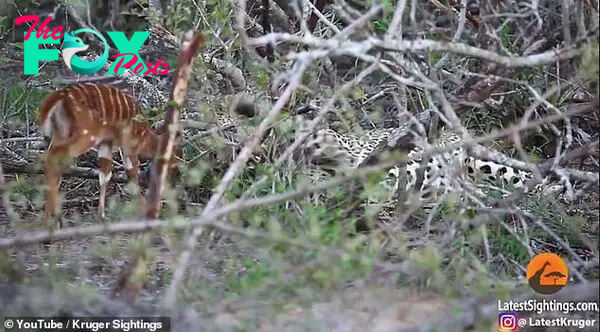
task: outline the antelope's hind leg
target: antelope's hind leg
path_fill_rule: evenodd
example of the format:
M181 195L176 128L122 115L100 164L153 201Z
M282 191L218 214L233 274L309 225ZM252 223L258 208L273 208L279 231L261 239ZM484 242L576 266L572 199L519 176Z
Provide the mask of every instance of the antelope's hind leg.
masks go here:
M60 184L63 170L67 167L72 159L90 150L95 144L94 137L90 136L75 141L71 141L65 144L57 145L51 143L45 161L45 173L48 180L48 192L43 220L44 225L48 226L49 219L54 215L61 215L60 203L58 199ZM62 226L62 218L59 216L57 226Z
M58 197L63 168L68 166L69 161L68 146L56 146L50 145L49 149L45 157L44 166L44 170L48 186L43 218L43 223L46 228L49 226L49 219L54 216L60 215L60 203ZM58 229L61 225L61 221L59 216L56 225Z

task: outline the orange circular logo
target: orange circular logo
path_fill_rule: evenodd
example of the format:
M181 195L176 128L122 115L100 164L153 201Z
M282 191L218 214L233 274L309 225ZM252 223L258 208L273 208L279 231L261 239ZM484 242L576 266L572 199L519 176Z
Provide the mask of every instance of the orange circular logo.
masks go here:
M547 295L556 293L564 287L568 282L569 274L567 265L561 257L552 253L542 253L535 256L529 263L526 270L528 283L533 290L541 294Z

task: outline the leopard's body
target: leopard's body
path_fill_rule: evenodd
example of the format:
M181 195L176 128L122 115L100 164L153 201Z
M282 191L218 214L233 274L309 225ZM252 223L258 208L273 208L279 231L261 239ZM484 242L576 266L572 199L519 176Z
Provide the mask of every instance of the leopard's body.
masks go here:
M520 188L532 177L531 173L491 161L478 159L468 155L465 149L459 145L461 138L457 134L442 130L441 135L435 145L440 148L450 145L457 145L458 147L428 159L424 166L423 182L419 190L426 197L435 189L443 189L445 194L451 191L459 191L460 184L471 181L482 182L476 180L489 180L494 182L502 188ZM420 156L423 152L423 147L417 146L407 154L407 159L412 160L407 163L405 171L408 176L405 191L416 186L417 172L421 165L422 160ZM391 188L398 189L398 179L402 170L398 167L394 167L388 171L388 177L392 177L395 181Z
M406 155L408 161L404 167L395 166L388 170L386 177L379 185L381 189L387 191L387 195L372 197L367 200L367 204L388 204L396 198L396 192L400 186L401 175L406 174L405 192L414 189L417 183L419 169L423 167L422 181L417 193L420 201L429 201L438 194L442 195L452 193L457 194L462 198L481 198L488 194L490 188L500 192L504 197L510 193L510 189L520 188L532 177L531 173L491 161L482 160L469 156L466 150L460 146L461 136L443 129L434 145L440 148L456 144L457 148L430 157L422 166L421 157L427 142L413 142L414 146ZM355 168L363 164L390 136L394 129L377 129L366 131L362 135L350 134L342 134L330 128L318 128L308 135L301 148L307 164L305 170L315 182L322 180L326 175L346 167ZM308 131L308 119L296 115L297 136L304 136ZM562 186L546 186L547 178L542 185L535 186L535 190L543 190L546 195L557 192ZM492 180L489 184L480 180ZM326 168L331 172L322 172Z

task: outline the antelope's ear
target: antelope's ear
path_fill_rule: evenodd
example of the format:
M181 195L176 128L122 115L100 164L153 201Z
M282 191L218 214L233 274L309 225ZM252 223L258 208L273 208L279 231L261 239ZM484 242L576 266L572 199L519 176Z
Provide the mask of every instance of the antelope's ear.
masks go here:
M167 134L167 127L163 125L165 124L161 124L155 127L157 128L153 129L155 130L156 134L162 136L163 134ZM175 140L177 143L178 145L181 141L182 135L182 130L180 125L178 129L176 132L175 136Z
M158 134L162 134L164 131L164 123L165 123L164 119L162 119L152 123L152 129Z

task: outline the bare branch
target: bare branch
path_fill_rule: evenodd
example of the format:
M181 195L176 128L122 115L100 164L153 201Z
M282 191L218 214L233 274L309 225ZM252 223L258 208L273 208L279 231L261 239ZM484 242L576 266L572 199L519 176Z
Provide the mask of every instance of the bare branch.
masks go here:
M307 60L299 60L296 66L294 75L290 79L290 83L271 110L254 131L250 138L239 154L239 155L229 168L221 180L207 204L201 216L201 218L207 215L216 209L221 199L235 178L245 166L256 146L262 139L265 133L271 124L276 118L294 91L300 83L301 78L308 64ZM185 241L185 247L178 260L179 267L175 272L172 281L167 290L164 303L168 307L172 307L175 302L177 292L177 288L183 277L188 265L187 263L195 247L196 241L202 232L202 228L193 228L191 233Z
M183 38L180 57L179 56L175 82L171 96L171 101L168 106L166 111L161 138L160 146L158 150L157 155L152 166L151 184L149 194L149 205L146 214L147 218L158 218L161 200L165 187L165 183L169 166L168 162L171 158L176 142L180 117L179 111L184 103L187 89L187 84L194 60L200 48L204 42L204 37L199 33L188 31Z
M272 33L265 36L248 40L250 46L262 46L270 43L287 42L298 43L318 48L323 52L323 56L327 54L332 55L354 54L358 52L364 54L373 49L388 51L410 53L428 51L435 51L450 52L459 55L467 56L493 62L508 68L530 67L554 63L559 61L573 58L582 54L583 48L569 48L524 56L503 56L497 53L460 43L433 41L435 40L395 40L385 41L372 37L362 41L352 41L344 39L330 39L326 40L311 36L298 36L285 33ZM293 55L288 56L293 59Z

